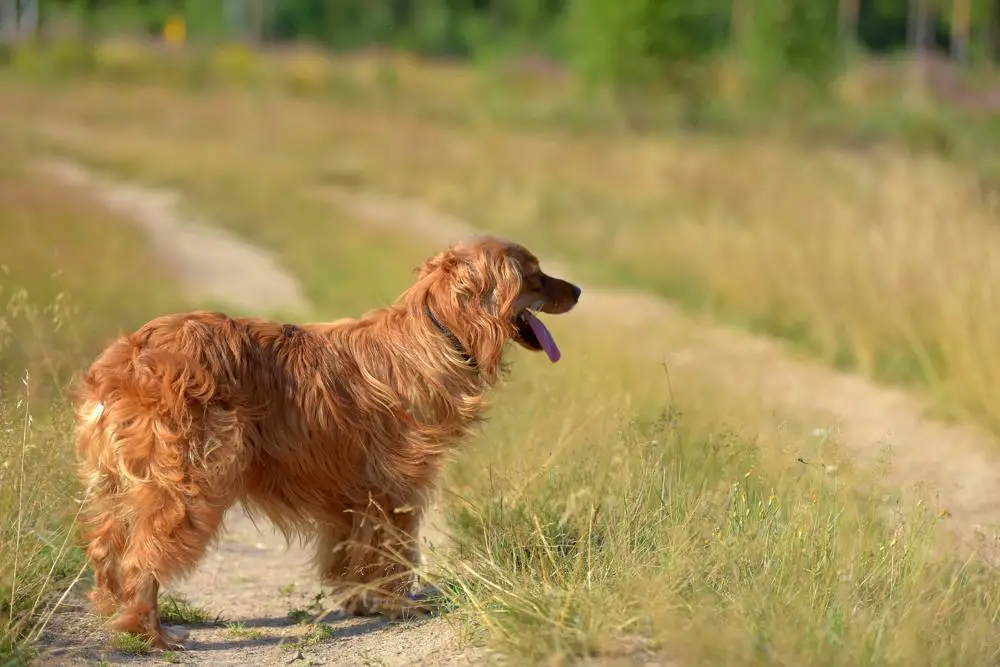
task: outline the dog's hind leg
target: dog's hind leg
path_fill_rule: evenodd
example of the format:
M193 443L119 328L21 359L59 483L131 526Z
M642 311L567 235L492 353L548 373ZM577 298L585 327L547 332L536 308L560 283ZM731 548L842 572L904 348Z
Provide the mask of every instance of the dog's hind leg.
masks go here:
M194 569L219 531L225 513L239 494L240 455L242 444L238 428L223 428L226 414L206 414L205 426L185 429L180 437L171 434L171 425L155 418L136 434L136 442L125 444L123 451L131 448L138 453L141 469L121 498L121 505L129 510L129 530L127 543L121 561L122 610L113 623L116 629L145 636L157 648L178 648L184 636L169 632L162 627L157 606L160 586ZM130 468L127 456L122 463L124 469ZM153 443L143 443L141 438L152 438Z
M158 594L160 585L194 569L220 527L227 504L214 499L208 494L182 494L174 487L154 484L136 486L130 491L129 506L139 510L132 524L127 547L121 561L122 611L112 624L117 630L136 633L149 639L154 648L180 648L179 643L187 636L168 631L162 627L158 610Z
M85 491L82 516L85 526L86 552L91 561L95 576L95 584L88 596L97 615L110 615L116 610L122 593L119 575L119 565L126 541L126 529L120 506L117 502L118 482L114 469L106 464L108 458L106 452L113 447L111 435L104 427L101 421L105 406L94 398L82 404L78 412L77 450L81 458L79 472Z
M115 510L108 499L101 499L99 502L103 507L92 507L89 522L93 527L87 534L88 542L86 552L91 560L95 578L95 585L88 595L95 613L99 615L108 615L114 613L122 596L119 565L121 556L125 546L125 531Z

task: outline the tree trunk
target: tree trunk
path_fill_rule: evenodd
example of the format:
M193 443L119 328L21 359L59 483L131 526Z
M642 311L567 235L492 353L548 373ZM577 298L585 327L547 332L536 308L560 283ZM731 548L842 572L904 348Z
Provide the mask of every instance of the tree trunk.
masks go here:
M909 0L908 29L908 39L911 55L921 59L926 55L930 30L930 0Z
M952 0L951 41L951 52L953 59L962 66L968 63L971 20L971 0Z
M732 0L730 22L731 20L731 28L730 32L732 41L739 43L745 35L746 25L748 18L748 11L747 0Z
M909 0L908 27L908 40L911 62L909 83L911 96L918 102L923 101L926 88L926 59L928 48L928 39L930 32L930 0Z
M988 21L987 34L987 38L989 42L989 57L995 62L1000 62L1000 0L994 0L991 5Z
M860 0L840 0L839 7L838 24L839 38L844 46L849 48L856 44L859 19L860 7Z

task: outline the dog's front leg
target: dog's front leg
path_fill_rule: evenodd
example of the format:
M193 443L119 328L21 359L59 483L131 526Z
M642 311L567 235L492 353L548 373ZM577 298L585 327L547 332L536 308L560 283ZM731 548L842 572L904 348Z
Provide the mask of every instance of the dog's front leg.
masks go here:
M420 563L420 554L418 534L423 508L409 504L400 504L393 508L387 528L381 531L382 545L381 551L385 556L384 564L386 587L386 594L380 600L380 612L391 618L405 617L430 613L430 609L416 601L412 595Z
M420 561L417 534L421 512L418 508L384 499L373 499L364 507L350 511L351 524L332 525L325 527L319 543L319 562L323 579L334 587L334 594L341 599L341 605L347 615L368 615L378 613L394 618L428 611L410 599Z

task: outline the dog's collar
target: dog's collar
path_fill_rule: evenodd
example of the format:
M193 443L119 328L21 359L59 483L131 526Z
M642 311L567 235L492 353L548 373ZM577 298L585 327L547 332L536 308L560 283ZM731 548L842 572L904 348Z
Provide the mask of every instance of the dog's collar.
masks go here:
M451 345L461 356L464 361L473 368L477 366L475 358L469 353L455 335L435 317L428 305L424 302L423 309L425 314L437 330L449 341Z

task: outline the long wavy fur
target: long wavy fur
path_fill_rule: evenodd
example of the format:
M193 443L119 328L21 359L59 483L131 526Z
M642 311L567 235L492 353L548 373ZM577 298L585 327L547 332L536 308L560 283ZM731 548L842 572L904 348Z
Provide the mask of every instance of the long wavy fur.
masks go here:
M504 374L503 349L517 335L516 314L527 299L548 312L565 312L575 304L580 291L567 282L541 275L536 259L520 246L488 237L452 246L424 263L414 283L391 305L356 318L318 324L291 325L202 311L160 317L109 345L82 377L77 400L79 471L87 488L88 550L97 579L90 598L101 614L121 610L114 627L148 636L156 646L172 646L182 639L162 629L155 606L160 585L193 569L219 532L226 509L240 501L252 515L266 515L288 537L311 541L322 579L342 589L345 608L351 613L401 610L418 556L414 536L444 455L470 433L483 414L486 390Z

